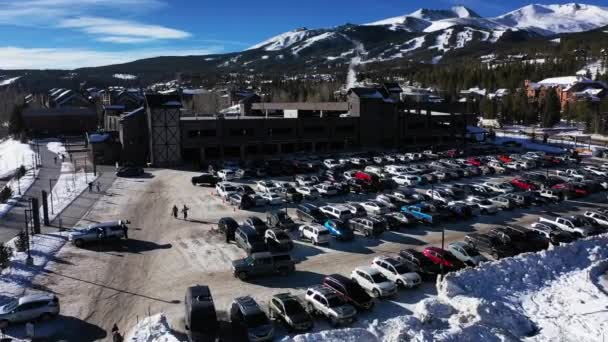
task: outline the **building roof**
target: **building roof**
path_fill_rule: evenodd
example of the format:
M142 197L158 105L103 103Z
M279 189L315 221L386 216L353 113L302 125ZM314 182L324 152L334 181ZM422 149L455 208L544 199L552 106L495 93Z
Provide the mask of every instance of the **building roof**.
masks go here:
M348 90L348 94L354 93L356 95L360 98L371 99L375 99L382 100L385 98L382 93L378 90L374 88L366 88L358 87L356 88L351 88Z
M94 133L96 134L90 134L89 137L89 143L93 144L96 143L102 143L108 141L111 137L111 135L107 133L100 134Z
M594 82L586 77L578 76L566 76L564 77L560 77L548 78L538 82L539 85L544 86L551 87L560 86L566 88L571 86L577 83L589 83Z
M123 120L131 118L136 116L139 114L144 112L144 108L143 106L141 107L136 109L132 111L122 115L120 121L122 122Z
M181 107L181 103L178 95L176 94L162 95L164 94L146 94L145 97L147 106L153 108L160 108L164 106L168 103L178 103Z

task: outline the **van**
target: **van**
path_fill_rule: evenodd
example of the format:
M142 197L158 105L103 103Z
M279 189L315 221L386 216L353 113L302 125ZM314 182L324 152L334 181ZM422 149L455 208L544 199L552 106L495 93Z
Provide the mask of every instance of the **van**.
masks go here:
M237 246L243 249L249 254L259 252L267 251L267 247L264 241L263 236L259 235L255 228L248 226L240 226L235 233L235 239Z
M215 341L217 337L219 325L213 300L208 286L197 285L187 288L184 301L185 305L185 328L187 332L188 341L192 342L199 341Z
M329 206L324 206L320 208L321 212L322 212L329 217L344 221L349 219L353 217L353 213L350 209L343 206L331 205L327 205Z

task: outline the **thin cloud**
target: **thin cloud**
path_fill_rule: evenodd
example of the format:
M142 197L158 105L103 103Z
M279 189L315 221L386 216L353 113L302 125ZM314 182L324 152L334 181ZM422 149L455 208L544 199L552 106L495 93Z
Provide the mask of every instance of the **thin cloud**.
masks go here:
M61 69L70 70L85 67L92 67L125 63L140 59L162 56L182 56L215 54L223 52L223 46L214 46L202 49L139 49L119 51L97 51L89 49L47 48L26 48L6 46L7 47L0 47L0 69Z
M65 28L71 28L78 29L86 33L94 35L111 35L115 42L122 42L117 37L122 37L124 42L134 42L138 40L184 39L192 36L188 32L157 25L151 25L130 21L96 17L78 17L80 18L65 19L60 22L58 27Z

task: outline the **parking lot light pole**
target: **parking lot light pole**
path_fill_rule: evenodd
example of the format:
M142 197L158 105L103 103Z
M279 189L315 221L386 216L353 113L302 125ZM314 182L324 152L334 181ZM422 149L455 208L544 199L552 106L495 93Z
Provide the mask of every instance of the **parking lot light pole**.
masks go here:
M54 214L53 199L52 183L55 179L50 178L49 181L49 191L50 195L51 209L51 213Z
M444 244L445 242L445 228L442 224L442 232L441 247L444 254L445 254ZM440 264L441 274L441 278L439 279L443 280L444 274L444 266L442 261ZM444 259L443 261L445 261L445 256Z

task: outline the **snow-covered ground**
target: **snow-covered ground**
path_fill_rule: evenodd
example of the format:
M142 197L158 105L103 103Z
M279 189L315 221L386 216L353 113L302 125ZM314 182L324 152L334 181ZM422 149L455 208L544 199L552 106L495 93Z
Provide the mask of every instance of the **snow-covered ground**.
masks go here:
M54 184L52 192L53 211L49 213L49 219L53 220L83 192L88 188L88 183L93 182L96 178L93 173L85 173L83 169L75 170L73 164L68 162L62 162L60 175ZM48 197L48 203L51 204L51 195L49 192Z
M13 139L9 139L0 142L0 177L6 176L8 174L13 172L22 165L28 166L33 165L35 153L28 144L25 144Z
M62 154L66 154L67 156L67 152L65 146L60 142L53 141L47 143L47 149L52 152L59 155Z
M4 217L19 201L22 197L29 189L33 184L38 174L38 169L29 169L23 177L19 180L13 179L6 184L12 189L13 194L11 198L5 203L0 203L0 218Z
M130 342L180 342L171 332L171 328L166 318L163 314L158 314L153 316L145 318L125 336L125 341Z
M114 74L113 77L117 79L128 80L133 80L137 79L137 76L130 74L123 74L117 73L119 74Z

